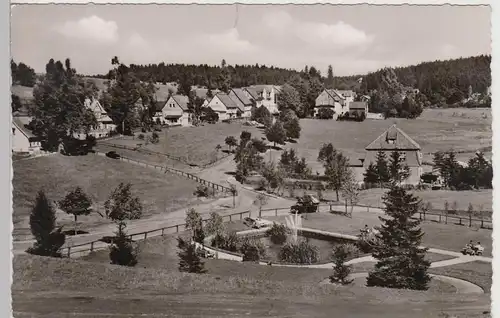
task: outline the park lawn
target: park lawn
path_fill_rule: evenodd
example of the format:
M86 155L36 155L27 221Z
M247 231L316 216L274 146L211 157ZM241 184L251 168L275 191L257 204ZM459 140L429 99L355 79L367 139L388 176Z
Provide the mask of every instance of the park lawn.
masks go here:
M365 157L365 147L392 125L395 124L421 145L425 161L432 161L432 153L441 150L467 151L468 153L459 154L456 159L465 161L473 156L475 151L482 150L486 152L488 156L491 154L492 136L491 122L492 122L491 110L481 109L426 109L420 117L414 120L400 119L374 120L367 120L363 122L345 122L329 120L301 119L301 135L297 143L288 143L284 148L293 148L297 150L299 156L305 157L312 170L322 173L324 169L317 159L319 150L324 143L331 143L349 157L352 163L359 163L358 159ZM279 154L275 151L272 158L279 158ZM488 118L481 118L483 113L487 114ZM458 114L465 113L464 117L452 113Z
M486 293L490 293L491 289L493 272L491 263L476 261L471 262L442 267L433 268L428 271L433 274L449 276L466 280L475 284L481 287Z
M68 191L77 186L82 187L85 192L89 194L94 202L94 209L104 214L103 204L113 189L121 182L131 183L133 193L141 199L144 207L143 217L154 214L177 210L198 200L192 195L197 183L173 174L159 172L152 169L138 166L100 156L94 155L68 157L56 154L52 156L19 161L13 163L14 172L13 183L13 203L14 239L31 239L29 228L29 215L37 193L42 188L50 200L61 200ZM109 222L96 213L87 216L79 216L78 221L79 228L86 230L101 224ZM73 225L73 217L61 211L57 211L58 224L64 225L66 229L71 229Z
M333 311L347 317L354 311L366 317L410 317L435 316L444 311L466 313L468 317L486 317L479 314L490 307L490 299L484 295L462 295L377 288L366 288L354 286L318 286L318 280L307 284L300 274L308 275L303 271L298 272L285 268L282 277L287 281L273 280L277 275L262 273L260 280L252 276L244 277L232 276L227 266L222 274L209 273L202 275L181 273L170 270L136 267L130 268L101 263L94 263L71 259L57 259L27 255L16 255L13 260L13 309L17 317L63 317L86 314L107 317L127 317L143 315L156 316L167 315L188 317L225 316L294 317L298 313L308 317L330 317ZM275 271L273 266L258 266L265 271ZM319 273L318 278L325 279L323 275Z
M430 202L432 206L431 209L444 210L445 202L448 202L450 210L456 201L457 210L467 212L469 204L472 204L474 210L478 216L491 217L493 193L492 195L492 189L481 189L483 190L463 191L441 190L418 190L412 191L414 195L422 199L425 203ZM372 188L374 189L371 189L360 191L359 200L359 204L377 207L384 207L382 197L389 189ZM479 210L484 211L479 214Z
M262 138L262 131L252 126L246 126L240 123L233 123L228 123L206 124L202 126L194 127L174 127L158 132L160 140L158 144L145 144L145 142L135 137L126 137L110 141L111 143L133 147L139 144L150 150L162 153L167 153L173 156L184 158L187 162L202 165L210 162L223 155L222 150L228 150L224 140L228 136L233 136L238 140L242 131L248 131L252 133L252 137ZM217 153L216 148L217 144L222 147L221 151Z
M469 228L465 226L432 222L421 222L421 227L424 233L422 240L422 245L433 248L437 248L459 252L465 244L472 240L476 242L479 241L485 248L484 256L491 256L492 248L492 231L487 229L481 229ZM302 227L311 228L351 235L358 235L360 230L366 225L370 227L379 226L380 222L379 218L383 214L364 212L355 212L352 218L328 213L316 213L307 215L302 221ZM277 217L266 217L266 219L275 220L285 223L285 216L279 216Z

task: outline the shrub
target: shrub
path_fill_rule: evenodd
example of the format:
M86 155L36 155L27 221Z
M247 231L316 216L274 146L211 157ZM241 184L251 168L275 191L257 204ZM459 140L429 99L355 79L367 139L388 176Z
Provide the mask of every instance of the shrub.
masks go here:
M159 136L157 132L155 132L157 131L153 132L151 137L150 139L151 143L155 144L159 142Z
M272 227L270 228L266 231L266 235L269 236L270 239L273 244L281 245L285 243L287 239L287 236L290 231L289 230L284 224L273 223Z
M335 112L334 110L328 107L323 107L319 109L317 116L320 119L333 119Z
M251 261L255 262L260 260L261 258L265 256L265 247L263 243L259 240L253 238L249 238L247 237L243 239L240 249L240 251L243 255L243 261Z
M140 140L144 140L145 139L145 135L141 133L141 134L138 135L138 139Z
M204 267L204 263L201 259L196 249L196 245L194 243L185 241L180 237L178 237L178 247L180 251L178 252L179 260L179 271L183 272L196 273L204 273L207 271Z
M289 242L284 245L281 249L279 253L279 259L284 262L290 263L307 264L311 264L315 263L319 261L319 252L317 247L312 245L306 240L303 239L297 242Z
M203 185L198 185L195 191L194 190L194 195L198 197L208 197L210 196L209 189L207 186Z
M339 283L343 285L350 284L352 281L352 279L347 279L351 271L351 266L345 264L352 251L350 247L346 243L341 245L337 245L333 250L332 256L332 260L334 264L333 270L333 274L328 277L332 283Z
M132 245L132 242L128 238L125 233L122 226L120 224L118 227L118 232L115 238L113 238L110 248L110 255L111 264L133 267L138 263L137 258L137 252Z
M212 246L233 252L237 252L238 251L238 247L239 239L235 232L230 232L228 233L217 233L213 238L211 244Z

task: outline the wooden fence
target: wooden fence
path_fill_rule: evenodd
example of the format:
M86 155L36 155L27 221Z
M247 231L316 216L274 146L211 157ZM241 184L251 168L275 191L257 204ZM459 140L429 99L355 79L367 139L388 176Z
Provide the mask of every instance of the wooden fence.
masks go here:
M470 227L475 226L485 229L492 229L492 221L468 217L452 215L446 215L434 213L422 213L413 218L422 220L447 224L452 224L466 226ZM152 230L132 234L128 235L130 239L135 240L147 239L149 237L161 236L171 234L176 234L186 230L186 223L171 225ZM76 245L62 247L63 255L68 256L91 252L108 248L109 244L98 240ZM270 217L279 215L283 212L290 213L290 207L284 207L280 208L273 208L261 209L255 213L260 217ZM247 217L257 217L257 215L253 215L249 209L241 212L236 212L231 214L221 215L224 221L227 222L242 220ZM330 204L323 204L319 205L319 212L339 212L345 210L345 206ZM205 218L202 222L206 223L209 219ZM368 212L370 207L366 207Z
M212 182L201 178L195 175L181 170L166 166L162 166L144 162L139 160L131 159L126 157L120 156L120 160L123 161L155 169L162 171L167 171L181 176L206 186L212 189L215 194L216 191L229 195L233 195L233 191L230 187L228 187L218 184ZM103 153L96 152L97 155L105 156L105 154Z
M184 157L175 156L170 154L158 152L150 150L140 147L134 147L122 145L115 144L107 142L100 142L102 145L110 147L119 149L123 149L140 152L147 154L163 156L172 160L177 161L190 166L195 166L200 167L204 169L212 166L218 162L230 156L232 154L225 154L205 164L199 164L190 162Z

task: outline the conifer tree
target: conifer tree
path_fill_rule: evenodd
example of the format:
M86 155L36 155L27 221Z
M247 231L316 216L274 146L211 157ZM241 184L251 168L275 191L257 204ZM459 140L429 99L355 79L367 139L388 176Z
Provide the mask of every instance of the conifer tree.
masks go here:
M198 273L204 273L207 271L204 267L204 263L201 259L196 250L196 245L191 242L186 241L180 237L178 237L178 247L180 251L178 252L179 260L179 269L181 272Z
M395 184L398 185L407 179L410 175L410 170L400 152L394 150L391 154L388 167L390 176L390 181Z
M344 245L339 245L334 248L332 255L332 259L334 264L333 270L333 274L329 278L332 283L340 283L344 285L350 284L353 280L348 278L351 271L351 265L347 265L346 261L349 255L349 251L348 246Z
M364 183L367 184L372 184L379 183L379 178L375 164L371 163L370 163L366 170L364 174Z
M132 244L131 240L127 236L123 224L118 224L118 230L115 237L114 237L110 247L110 252L109 256L112 264L131 267L135 266L138 262L137 255L137 251Z
M385 212L389 218L379 217L382 222L379 232L376 235L377 239L372 251L372 256L378 260L373 271L369 273L367 280L367 286L375 286L395 288L421 290L427 290L430 278L427 272L430 266L430 262L425 259L426 249L420 247L421 241L424 234L419 226L421 220L415 220L411 217L418 212L420 205L420 200L400 187L394 185L383 198L385 205Z
M376 169L378 177L378 181L381 187L383 183L386 183L390 181L390 175L386 153L383 151L379 151L377 152L376 161Z
M56 220L55 209L43 191L39 191L36 198L35 204L31 212L29 221L31 231L36 241L33 247L28 248L27 253L44 256L61 257L60 248L65 244L65 236L62 232L62 228L56 229Z

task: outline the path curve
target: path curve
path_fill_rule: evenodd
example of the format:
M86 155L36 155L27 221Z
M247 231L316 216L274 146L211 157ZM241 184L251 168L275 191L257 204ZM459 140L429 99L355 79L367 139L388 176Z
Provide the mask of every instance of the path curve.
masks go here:
M480 294L485 292L481 287L466 280L460 279L453 277L441 275L429 274L430 277L439 281L450 284L456 288L456 293L465 294ZM369 277L367 272L363 272L361 273L355 273L349 276L352 279L357 279ZM328 278L320 282L320 285L331 284Z

